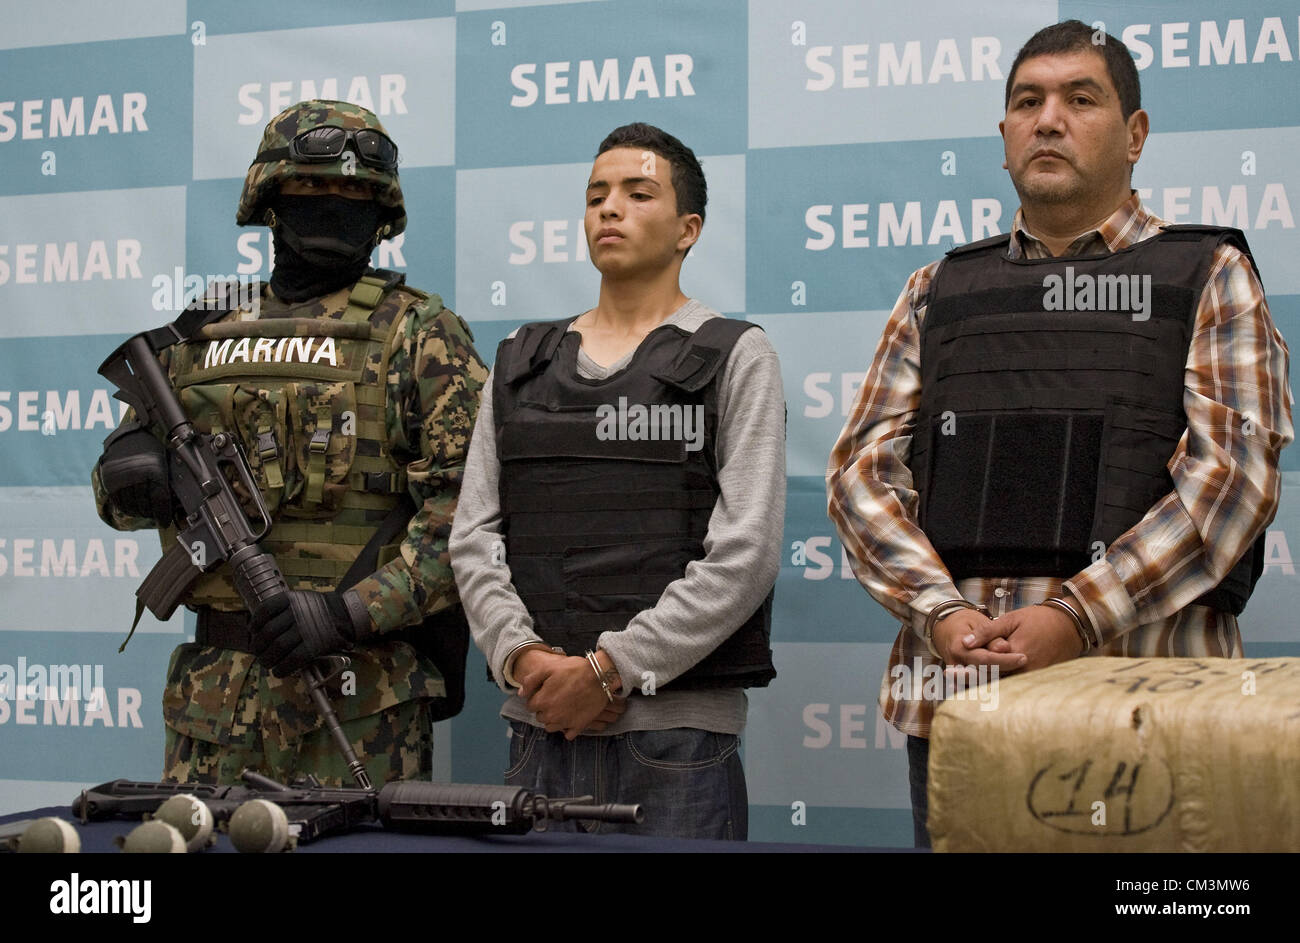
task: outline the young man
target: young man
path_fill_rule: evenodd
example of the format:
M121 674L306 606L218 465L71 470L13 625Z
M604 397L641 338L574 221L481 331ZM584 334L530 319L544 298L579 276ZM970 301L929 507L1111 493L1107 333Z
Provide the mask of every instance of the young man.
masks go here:
M332 684L334 710L373 782L428 778L432 768L431 709L442 715L447 686L427 650L456 599L446 546L469 434L486 372L463 322L432 295L407 287L398 273L369 269L371 250L380 240L404 231L406 218L394 144L373 112L345 102L307 101L290 107L269 122L245 182L236 218L240 225L269 225L274 235L275 268L254 309L233 311L162 352L182 404L201 432L232 432L247 456L274 523L260 546L272 553L292 590L249 613L227 564L197 578L182 601L197 612L196 640L175 649L164 695L165 777L182 781L237 783L245 766L284 781L309 773L333 785L353 782L297 671L318 656L347 651L352 661L350 685ZM115 529L162 528L164 549L177 545L164 445L131 418L108 439L92 475L99 515Z
M586 191L585 230L592 262L602 275L598 304L575 318L526 326L501 344L472 442L451 544L453 564L472 630L500 687L511 694L502 711L512 728L509 782L555 796L592 793L598 802L641 802L646 822L627 831L678 837L746 838L747 801L738 739L748 712L744 686L765 685L774 676L769 645L770 602L778 567L784 503L784 404L777 356L760 329L719 315L681 293L679 271L704 222L706 195L704 176L691 149L659 129L635 123L613 131L600 146Z
M910 276L828 465L829 511L865 588L903 622L889 665L990 665L1004 673L1041 667L1083 655L1240 657L1243 649L1237 621L1262 564L1262 533L1275 514L1280 488L1279 451L1292 440L1287 347L1274 325L1243 236L1235 230L1167 226L1144 207L1129 183L1149 131L1132 56L1121 42L1074 20L1042 29L1021 49L1008 76L1003 134L1007 167L1022 203L1009 234L957 249ZM926 780L931 702L898 698L887 672L879 696L884 717L907 734L916 844L928 846Z

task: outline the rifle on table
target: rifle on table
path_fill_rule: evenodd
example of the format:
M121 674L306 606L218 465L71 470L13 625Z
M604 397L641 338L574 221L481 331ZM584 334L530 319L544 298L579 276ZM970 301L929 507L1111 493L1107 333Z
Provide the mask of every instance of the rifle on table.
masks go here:
M396 831L448 835L523 834L531 830L545 831L548 823L575 820L632 823L644 822L644 811L639 804L596 804L590 796L554 799L517 787L402 781L386 783L380 789L326 788L313 781L287 786L247 769L242 775L248 786L187 783L152 783L115 780L82 792L72 805L72 812L84 821L140 816L152 812L173 796L188 795L206 804L216 822L228 822L239 808L251 800L265 799L284 810L290 835L300 844L373 822Z
M158 330L137 334L120 345L100 366L98 372L119 387L115 397L133 406L143 424L161 427L168 447L170 487L186 518L175 545L168 549L137 590L136 624L145 606L162 622L170 618L184 594L200 574L229 562L237 591L249 611L290 590L272 555L260 549L258 542L271 528L270 516L241 447L231 434L201 434L188 418L155 353L183 339L194 325L179 322ZM299 671L318 711L359 787L371 788L369 777L347 738L323 688L326 678L351 663L345 656L327 656ZM259 520L255 530L226 472L235 475L248 493Z

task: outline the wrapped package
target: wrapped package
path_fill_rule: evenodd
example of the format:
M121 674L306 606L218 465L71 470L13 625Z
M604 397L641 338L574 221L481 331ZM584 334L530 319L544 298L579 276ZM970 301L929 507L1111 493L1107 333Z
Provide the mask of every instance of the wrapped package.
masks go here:
M932 724L929 769L929 826L935 851L974 852L1300 851L1300 658L1253 659L1092 657L990 681L995 688L944 701Z

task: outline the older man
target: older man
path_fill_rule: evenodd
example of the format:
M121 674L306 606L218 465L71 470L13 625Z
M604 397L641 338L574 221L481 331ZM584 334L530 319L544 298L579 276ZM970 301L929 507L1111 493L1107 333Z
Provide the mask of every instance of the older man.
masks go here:
M1145 208L1129 184L1149 131L1133 60L1123 43L1074 20L1042 29L1021 49L1008 76L1002 133L1007 167L1021 201L1011 233L959 248L909 277L827 468L829 511L864 587L902 623L879 699L885 718L907 734L916 844L926 846L928 729L935 705L896 681L894 666L988 666L1004 673L1034 669L1087 654L1134 656L1241 656L1238 619L1262 566L1262 533L1275 514L1280 486L1279 451L1292 440L1287 347L1274 327L1245 239L1237 230L1168 226Z

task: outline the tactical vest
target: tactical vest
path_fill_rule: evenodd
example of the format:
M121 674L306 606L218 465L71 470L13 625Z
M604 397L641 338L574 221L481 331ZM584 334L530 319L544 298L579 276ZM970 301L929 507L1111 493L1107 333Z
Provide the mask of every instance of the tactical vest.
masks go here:
M718 418L716 377L741 334L755 324L713 317L693 333L665 324L647 334L626 368L604 380L581 379L576 372L581 335L567 330L571 320L527 325L499 346L493 390L495 437L501 469L499 489L506 557L514 585L543 639L573 655L595 649L601 632L623 630L635 615L654 606L670 583L684 576L688 563L705 558L704 541L718 492L716 453ZM772 593L721 646L671 683L673 689L766 685L774 675L769 642Z
M1240 230L1177 225L1114 254L1033 260L1006 258L1007 234L949 251L934 275L921 331L922 399L916 422L910 464L919 498L919 522L955 580L970 577L1039 576L1069 577L1082 570L1174 488L1167 466L1188 424L1183 406L1184 372L1198 303L1219 244L1232 244L1253 260ZM1264 564L1262 535L1217 587L1195 602L1240 614Z
M289 309L290 316L299 310L310 316L263 317L245 321L240 312L204 327L170 351L169 370L183 406L201 432L231 432L241 444L274 523L260 546L273 554L291 588L326 592L337 587L354 559L406 491L406 474L389 453L384 419L389 358L402 337L394 332L409 307L429 296L401 285L401 275L366 275L352 287ZM229 610L244 609L225 566L198 579L185 603ZM381 566L399 553L401 534L377 556ZM163 531L164 547L175 542L175 530Z

